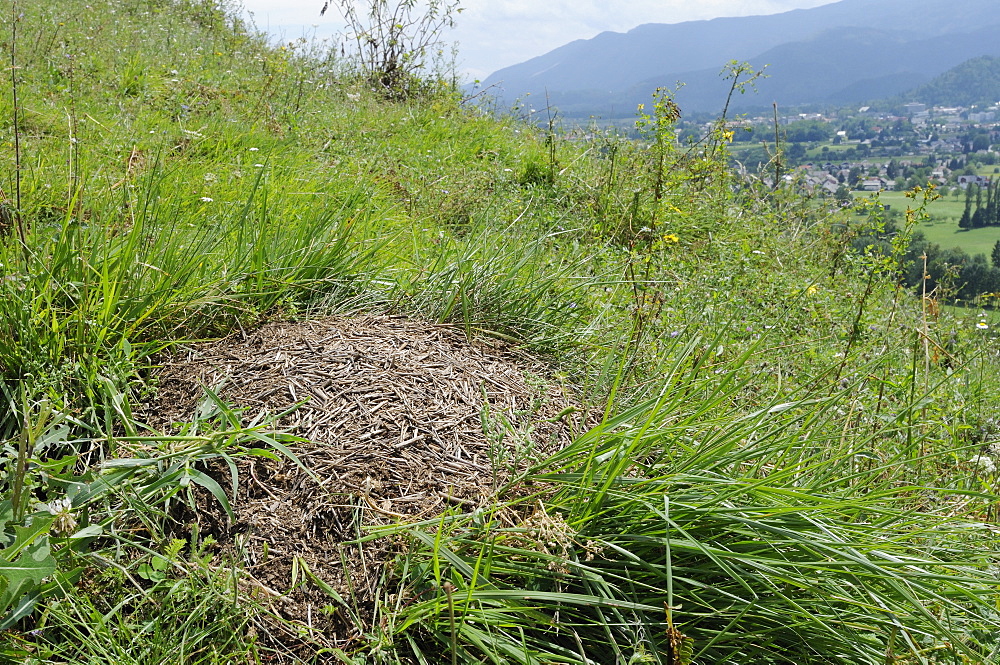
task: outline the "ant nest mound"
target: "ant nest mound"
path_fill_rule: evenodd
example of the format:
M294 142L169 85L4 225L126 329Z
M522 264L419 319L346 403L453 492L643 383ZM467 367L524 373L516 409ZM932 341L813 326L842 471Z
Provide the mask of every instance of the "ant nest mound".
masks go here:
M558 450L587 424L560 386L545 379L548 368L526 354L492 341L471 341L453 327L388 316L268 324L252 334L238 334L216 343L194 346L166 360L157 374L159 392L145 417L153 425L168 430L193 419L206 403L204 387L216 389L220 398L240 413L243 422L284 413L273 426L303 439L290 447L304 469L289 459L249 456L240 460L237 496L229 496L235 522L206 491L199 494L197 513L184 517L217 540L223 556L241 569L247 590L267 600L280 618L267 629L274 641L345 648L374 627L363 625L379 615L376 598L403 543L386 537L357 543L374 526L431 518L449 510L471 510L495 498L496 491L530 464ZM222 465L213 471L223 487L229 487L228 470ZM351 610L339 606L329 589L343 597Z

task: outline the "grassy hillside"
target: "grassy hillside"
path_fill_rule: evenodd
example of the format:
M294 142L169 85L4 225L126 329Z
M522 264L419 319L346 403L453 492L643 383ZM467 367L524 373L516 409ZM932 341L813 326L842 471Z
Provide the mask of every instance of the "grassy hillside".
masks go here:
M0 553L0 653L12 663L843 663L992 662L999 651L996 608L997 357L992 320L962 316L896 286L915 212L894 236L885 236L877 210L860 230L845 215L729 174L723 129L686 148L674 143L675 109L665 97L648 101L641 146L609 135L582 142L469 108L446 84L427 81L408 97L388 99L350 62L300 41L275 48L213 1L19 2L3 21L5 53L16 65L0 99L0 220L5 241L0 249L0 436L4 442ZM227 403L225 389L250 385L248 376L206 386L194 409L155 416L181 360L199 357L196 342L227 339L214 353L234 356L269 323L312 321L331 316L396 315L522 362L524 383L541 395L568 394L574 406L552 415L541 397L507 417L485 403L467 417L491 442L488 455L467 458L450 451L432 471L442 508L406 513L413 488L375 502L377 486L334 491L348 459L315 439L301 422ZM290 478L320 480L303 510L329 518L322 530L267 537L240 519L247 496L268 498L262 521L289 507ZM398 372L406 339L384 353L354 349L331 358ZM356 404L420 423L415 405L388 386L384 401ZM453 390L456 403L497 389L497 379L478 375ZM482 472L478 495L452 495L454 468ZM295 551L326 538L329 556L320 567ZM261 368L287 361L287 349L263 347ZM418 438L386 441L398 465ZM878 236L884 252L855 250L858 233ZM320 357L326 340L306 339L301 355ZM290 390L291 411L302 399L284 383L249 398ZM574 430L566 442L546 436L560 422ZM350 442L362 454L379 429ZM337 420L314 402L300 410ZM436 369L464 376L445 361Z

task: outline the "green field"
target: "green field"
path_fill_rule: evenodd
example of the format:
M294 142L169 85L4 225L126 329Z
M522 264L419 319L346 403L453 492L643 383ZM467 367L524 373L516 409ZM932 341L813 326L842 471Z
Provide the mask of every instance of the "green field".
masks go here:
M943 248L959 247L970 255L983 254L989 257L995 245L1000 239L1000 227L991 227L965 231L958 229L954 221L946 220L921 224L919 230L923 232L928 240L939 245Z
M844 143L839 145L835 145L831 144L809 149L806 154L810 159L826 161L828 159L830 160L839 159L838 155L853 148L857 148L857 144ZM824 147L829 149L824 151Z
M970 230L966 231L958 228L958 222L964 210L964 197L956 198L950 195L946 195L928 204L926 210L929 219L921 223L918 228L930 242L938 244L943 248L959 247L969 254L984 254L989 256L996 242L1000 240L1000 227L993 227ZM915 205L913 200L906 197L904 192L881 192L878 199L892 211L903 213L907 208ZM856 197L863 198L865 194L855 193Z

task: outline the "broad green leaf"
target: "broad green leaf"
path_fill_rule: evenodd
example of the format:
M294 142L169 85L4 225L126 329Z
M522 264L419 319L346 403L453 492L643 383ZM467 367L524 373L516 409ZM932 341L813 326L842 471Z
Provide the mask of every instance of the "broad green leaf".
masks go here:
M191 482L195 482L211 492L216 498L225 510L230 519L235 521L235 517L231 508L227 497L224 490L214 479L200 471L189 469L186 473Z
M45 579L56 573L56 563L49 546L47 534L52 522L52 517L35 518L30 527L15 527L15 542L0 554L0 611L8 614L0 623L1 627L6 627L30 611ZM7 612L13 607L13 611Z

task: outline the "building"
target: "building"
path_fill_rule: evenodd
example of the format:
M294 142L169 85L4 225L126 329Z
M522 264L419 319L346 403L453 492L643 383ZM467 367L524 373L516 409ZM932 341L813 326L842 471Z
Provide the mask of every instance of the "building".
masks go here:
M886 181L881 178L867 178L860 183L859 190L862 191L877 192L886 189Z
M959 176L957 180L958 184L962 189L966 189L971 184L981 187L989 186L991 180L985 176L964 174Z

